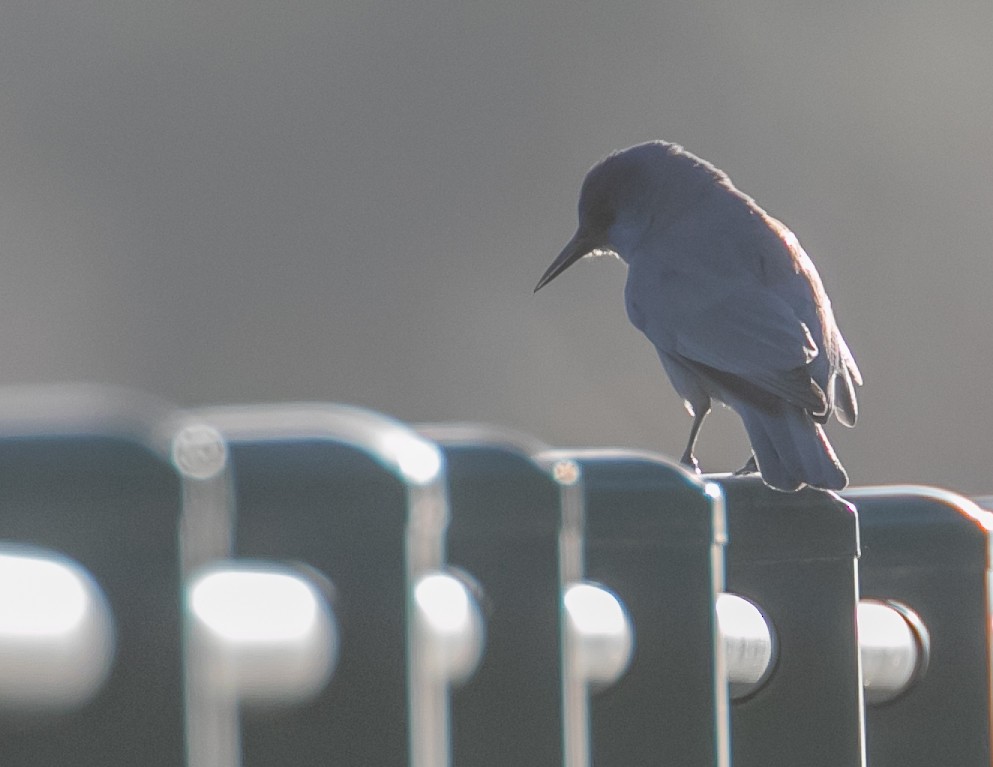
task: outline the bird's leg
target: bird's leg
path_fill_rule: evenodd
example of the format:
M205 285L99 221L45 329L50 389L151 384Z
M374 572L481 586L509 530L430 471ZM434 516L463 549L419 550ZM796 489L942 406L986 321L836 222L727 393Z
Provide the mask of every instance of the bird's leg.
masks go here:
M754 455L751 455L745 465L740 469L734 472L734 476L739 476L757 473L759 471L756 460Z
M698 435L704 419L710 410L709 403L706 403L701 406L693 406L693 420L686 448L680 462L696 473L701 473L700 467L698 462L694 455L694 450Z

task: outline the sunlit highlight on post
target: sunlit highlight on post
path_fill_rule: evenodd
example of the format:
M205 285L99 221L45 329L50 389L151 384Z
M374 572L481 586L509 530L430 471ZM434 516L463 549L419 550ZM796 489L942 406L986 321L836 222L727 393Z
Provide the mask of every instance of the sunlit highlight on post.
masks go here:
M211 662L202 665L212 674L212 683L216 692L258 702L283 703L307 699L324 687L330 677L337 651L337 632L333 617L324 598L310 582L292 570L269 565L255 564L212 568L193 580L188 589L188 605L193 617L192 636L195 652L203 653Z
M421 577L413 587L416 621L426 656L423 660L428 664L435 678L457 683L469 677L475 669L483 650L484 626L478 605L466 586L457 578L447 573L435 572Z
M633 628L626 609L616 595L598 584L581 582L572 584L565 591L564 604L575 653L576 670L591 684L604 686L614 683L626 670L631 658L634 642Z
M114 628L110 609L100 588L85 570L76 563L54 552L6 547L0 554L0 705L54 709L72 708L82 704L94 696L106 680L114 655Z

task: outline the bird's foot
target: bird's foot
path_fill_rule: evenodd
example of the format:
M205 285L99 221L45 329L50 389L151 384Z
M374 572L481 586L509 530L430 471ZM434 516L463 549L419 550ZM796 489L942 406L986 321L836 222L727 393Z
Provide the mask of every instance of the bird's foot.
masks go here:
M752 455L743 467L733 473L734 476L740 476L758 473L759 471L755 457Z
M694 473L698 474L702 474L698 461L692 453L686 452L679 461L682 465Z

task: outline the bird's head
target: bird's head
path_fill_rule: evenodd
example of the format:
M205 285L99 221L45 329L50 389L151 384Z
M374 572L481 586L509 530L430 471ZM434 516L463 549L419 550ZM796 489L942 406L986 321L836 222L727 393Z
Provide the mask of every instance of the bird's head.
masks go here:
M589 254L613 253L627 261L649 228L669 218L695 196L695 191L702 186L726 179L720 171L674 144L657 141L635 146L609 155L589 171L582 185L578 208L579 225L574 235L542 276L535 288L535 293L581 258Z

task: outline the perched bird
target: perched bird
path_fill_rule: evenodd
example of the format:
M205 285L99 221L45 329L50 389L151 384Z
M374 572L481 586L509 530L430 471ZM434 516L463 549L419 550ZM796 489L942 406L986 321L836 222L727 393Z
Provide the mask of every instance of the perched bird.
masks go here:
M584 255L616 254L628 264L625 299L628 318L655 345L665 371L694 419L682 462L699 472L694 450L701 425L715 399L734 409L742 419L754 454L742 471L760 470L763 480L773 488L792 492L805 484L824 489L843 489L848 479L821 427L832 414L849 427L858 419L855 386L863 380L837 324L817 270L791 231L733 185L725 173L676 144L654 141L613 153L589 170L581 189L577 232L539 280L535 293Z

